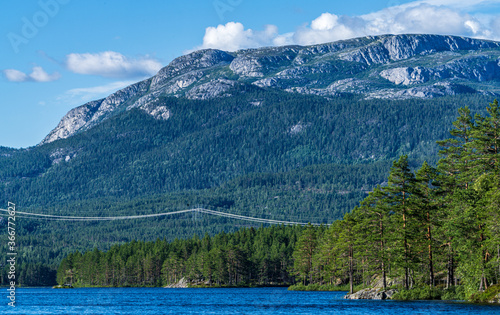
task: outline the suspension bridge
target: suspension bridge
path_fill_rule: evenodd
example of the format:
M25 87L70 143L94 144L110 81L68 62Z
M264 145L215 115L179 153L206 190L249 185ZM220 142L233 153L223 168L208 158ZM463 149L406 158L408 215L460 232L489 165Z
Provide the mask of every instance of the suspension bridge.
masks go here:
M160 217L164 217L181 214L190 213L202 213L214 216L222 217L253 222L269 224L297 225L301 225L303 226L309 224L309 222L298 222L278 220L247 216L201 208L194 208L192 209L181 210L161 213L137 215L121 216L69 216L45 214L29 212L15 211L15 216L23 218L59 221L103 221L126 220L133 220ZM9 211L5 209L0 209L0 216L7 216ZM317 226L322 225L317 223L311 223L311 225Z

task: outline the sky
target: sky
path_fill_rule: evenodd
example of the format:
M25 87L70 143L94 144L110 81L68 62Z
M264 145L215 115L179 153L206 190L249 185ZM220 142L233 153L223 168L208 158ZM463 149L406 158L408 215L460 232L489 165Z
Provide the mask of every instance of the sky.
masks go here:
M247 48L293 44L308 45L370 35L414 33L423 33L455 35L494 40L500 40L500 0L351 0L347 1L331 0L158 0L138 1L122 0L3 0L0 15L0 146L24 148L36 145L52 130L69 110L90 101L104 97L126 86L149 77L177 57L198 49L213 48L231 51Z

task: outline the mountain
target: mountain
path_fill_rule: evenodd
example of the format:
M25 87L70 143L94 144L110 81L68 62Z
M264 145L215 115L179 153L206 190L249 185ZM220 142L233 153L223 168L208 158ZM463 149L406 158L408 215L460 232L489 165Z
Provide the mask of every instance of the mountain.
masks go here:
M15 202L19 211L31 211L49 214L80 216L125 216L160 213L202 206L209 209L262 218L299 222L330 223L352 210L376 185L385 183L392 161L408 153L412 167L419 167L424 160L435 164L438 148L435 141L447 138L458 108L468 105L473 113L482 112L498 91L499 43L458 37L423 35L400 35L362 38L306 47L276 47L228 52L213 50L198 51L178 58L151 78L130 86L103 99L90 102L70 111L40 145L25 149L0 148L0 205ZM180 214L175 216L131 221L122 220L91 222L44 221L21 218L16 222L16 240L20 249L20 274L28 277L35 269L55 266L64 255L75 250L108 249L117 243L135 240L175 239L235 230L255 223L207 216L202 214ZM0 251L8 251L5 243L0 245ZM6 221L0 217L0 225L5 227Z
M414 98L425 99L450 95L476 94L496 96L500 94L500 43L491 41L451 36L427 35L385 35L366 37L304 47L300 46L273 47L226 52L212 49L197 51L176 59L151 78L134 84L103 99L90 102L70 111L53 131L43 140L42 144L65 138L91 128L104 120L125 110L139 108L156 119L166 120L175 114L166 106L156 104L160 96L182 97L193 100L203 100L233 96L237 90L249 85L300 94L309 94L332 98L344 93L360 94L364 99L403 99Z

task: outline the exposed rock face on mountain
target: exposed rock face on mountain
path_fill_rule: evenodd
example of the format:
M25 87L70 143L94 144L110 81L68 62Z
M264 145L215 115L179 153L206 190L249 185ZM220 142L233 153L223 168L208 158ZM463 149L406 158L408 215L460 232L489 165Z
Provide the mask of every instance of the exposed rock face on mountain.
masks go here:
M216 50L202 50L177 58L151 78L129 86L103 99L87 103L70 111L53 131L43 140L42 144L65 138L90 128L121 111L138 108L158 119L167 119L174 114L166 106L158 107L155 102L161 95L203 100L220 97L229 97L245 86L251 85L262 88L282 89L291 93L310 94L333 98L342 93L355 93L367 98L401 99L410 98L430 98L449 95L477 93L495 95L500 94L500 42L449 36L427 35L386 35L360 38L304 47L300 46L275 47L227 52Z
M445 64L434 67L401 67L384 70L380 72L380 76L397 85L401 84L406 85L425 83L431 80L456 79L462 79L474 82L484 82L494 80L500 78L499 67L499 60L492 60L485 55L479 56L469 57L451 61Z

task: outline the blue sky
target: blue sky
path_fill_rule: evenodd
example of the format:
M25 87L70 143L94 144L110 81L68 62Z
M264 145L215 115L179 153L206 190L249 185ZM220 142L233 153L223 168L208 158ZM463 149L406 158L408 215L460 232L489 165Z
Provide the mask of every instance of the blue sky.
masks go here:
M104 97L117 90L154 74L173 59L190 51L203 48L215 48L229 50L263 46L294 44L306 45L368 35L404 33L428 33L457 35L500 40L500 0L425 0L417 1L395 0L353 0L345 1L323 0L190 0L186 1L168 0L133 1L129 0L37 0L15 1L3 1L0 16L0 94L0 146L27 147L38 144L69 110L88 101Z

